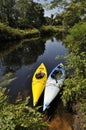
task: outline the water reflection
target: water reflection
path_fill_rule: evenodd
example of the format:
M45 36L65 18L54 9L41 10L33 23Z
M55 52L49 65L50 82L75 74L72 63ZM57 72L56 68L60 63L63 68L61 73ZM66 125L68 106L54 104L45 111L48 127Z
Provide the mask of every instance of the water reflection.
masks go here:
M44 42L43 42L39 40L40 41L30 42L25 44L25 43L21 46L20 46L16 49L14 50L10 53L9 53L5 56L1 58L0 63L1 64L4 66L6 66L5 72L3 73L7 73L11 71L11 72L15 72L23 65L34 64L32 63L36 62L37 58L40 54L43 54L45 47L45 46ZM4 48L4 52L6 51L7 53L8 49L8 45L6 49L6 47ZM3 46L2 49L3 51ZM1 47L0 50L1 52Z
M29 95L31 98L32 100L31 83L32 77L35 70L41 62L44 62L47 68L48 73L60 62L61 62L65 63L64 59L55 60L55 57L58 55L64 55L68 53L68 51L59 39L58 41L56 38L46 39L48 40L44 39L40 38L42 39L36 39L31 41L25 40L27 41L23 41L18 44L18 42L13 44L14 43L8 43L8 46L6 43L0 47L0 74L1 76L7 73L12 72L14 73L14 79L16 76L16 80L11 83L7 88L10 89L9 94L11 98L10 99L11 102L15 102L16 101L16 97L17 99L21 98L24 99L25 97Z

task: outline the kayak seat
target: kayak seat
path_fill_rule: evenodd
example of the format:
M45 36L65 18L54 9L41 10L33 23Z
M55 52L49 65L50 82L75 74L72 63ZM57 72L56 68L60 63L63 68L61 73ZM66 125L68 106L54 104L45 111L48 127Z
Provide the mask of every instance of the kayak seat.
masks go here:
M45 73L41 71L39 72L34 76L38 79L40 79L44 77Z
M62 75L62 74L61 70L56 70L52 73L51 77L55 79L57 79L61 77Z

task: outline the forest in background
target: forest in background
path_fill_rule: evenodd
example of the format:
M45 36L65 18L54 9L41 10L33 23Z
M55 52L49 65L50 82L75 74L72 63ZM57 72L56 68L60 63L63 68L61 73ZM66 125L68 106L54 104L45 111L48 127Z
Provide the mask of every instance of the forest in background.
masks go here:
M63 88L62 101L65 103L63 104L72 107L73 103L74 104L80 103L80 107L78 111L82 113L82 121L80 125L81 129L81 130L86 129L86 125L85 123L86 119L85 115L86 115L86 85L86 46L85 48L86 40L86 4L85 0L70 0L70 2L69 2L65 0L53 0L50 5L51 5L50 8L60 7L64 10L60 13L57 12L56 16L52 15L50 16L52 17L44 17L44 9L42 5L32 1L34 0L0 0L0 37L7 37L6 39L9 37L17 37L13 39L16 39L20 37L20 36L24 38L24 37L28 37L28 31L31 30L35 29L36 32L33 31L34 34L38 34L37 37L42 29L43 34L50 32L51 32L53 27L58 29L54 31L55 34L59 28L63 30L63 40L65 44L70 51L69 55L65 56L67 63L66 70L73 69L74 71L72 75L68 74L67 73L68 76L64 83L65 85L64 90ZM35 129L39 130L45 127L46 127L46 123L42 122L42 118L40 114L36 113L37 111L27 107L26 104L20 105L20 103L17 107L14 105L9 105L7 102L7 98L4 94L4 90L0 87L1 90L0 95L0 127L4 130L8 129L9 130L13 130L18 126L22 126L26 129ZM33 124L28 124L28 118L30 119L31 117L31 122L29 122ZM3 85L1 84L0 84L1 87ZM38 118L33 118L33 117L37 117Z
M59 1L55 1L55 0L49 4L52 6L47 5L46 3L46 7L39 3L35 2L32 0L1 0L0 3L0 32L1 32L0 36L0 40L10 40L21 39L29 37L39 36L44 34L51 34L55 33L59 34L59 32L64 33L64 34L68 32L68 29L75 25L77 23L81 21L85 21L86 20L85 13L85 8L86 6L84 0L80 1L71 0L69 4L66 0ZM51 9L57 7L64 11L59 12L59 10L55 15L51 14L51 17L45 17L44 13L45 13L44 11L47 6L49 6L48 8Z

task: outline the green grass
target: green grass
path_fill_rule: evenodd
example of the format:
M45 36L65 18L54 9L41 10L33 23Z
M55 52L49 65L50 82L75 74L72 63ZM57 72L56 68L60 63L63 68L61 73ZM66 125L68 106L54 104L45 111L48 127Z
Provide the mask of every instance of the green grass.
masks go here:
M4 23L0 23L0 34L1 32L0 38L2 41L9 40L19 40L27 38L31 38L39 35L39 30L34 28L34 29L25 30L15 29L3 24Z
M60 33L64 32L64 28L50 25L48 26L43 26L39 29L41 30L35 29L37 28L23 30L17 29L15 29L6 25L4 25L4 24L0 22L0 35L1 33L0 38L1 41L6 41L19 40L29 38L29 39L32 38L37 37L41 35L46 35L46 34L50 35L54 34L58 35Z
M50 34L62 32L65 30L61 27L59 27L50 25L48 26L42 26L41 30L41 34Z

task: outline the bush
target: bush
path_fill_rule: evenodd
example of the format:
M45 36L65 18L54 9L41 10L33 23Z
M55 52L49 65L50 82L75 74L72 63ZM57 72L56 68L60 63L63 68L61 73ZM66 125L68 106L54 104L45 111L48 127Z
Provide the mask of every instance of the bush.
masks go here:
M69 36L68 34L64 41L67 47L70 51L70 53L64 58L66 58L67 66L67 70L69 70L69 69L75 72L72 73L74 74L70 74L68 78L65 81L65 86L63 92L62 99L65 104L68 102L73 102L74 104L74 101L82 103L81 104L81 111L83 108L84 112L83 112L85 116L86 111L86 102L84 102L86 98L86 49L85 45L86 41L86 22L81 22L77 24L72 28L70 29L69 34ZM85 121L86 119L86 118L84 119ZM84 127L83 124L82 127Z
M38 108L33 109L27 105L28 103L28 98L27 96L26 100L21 101L14 104L9 104L8 101L8 97L5 92L6 89L1 87L2 85L5 86L6 86L6 82L7 84L13 81L14 79L11 77L14 77L10 74L8 75L7 75L0 80L1 84L0 82L0 129L5 130L15 130L15 127L16 129L18 125L19 130L25 129L28 130L40 130L44 129L47 125L47 123L43 122L42 118L42 114L38 112ZM12 79L8 79L10 78L12 78Z

